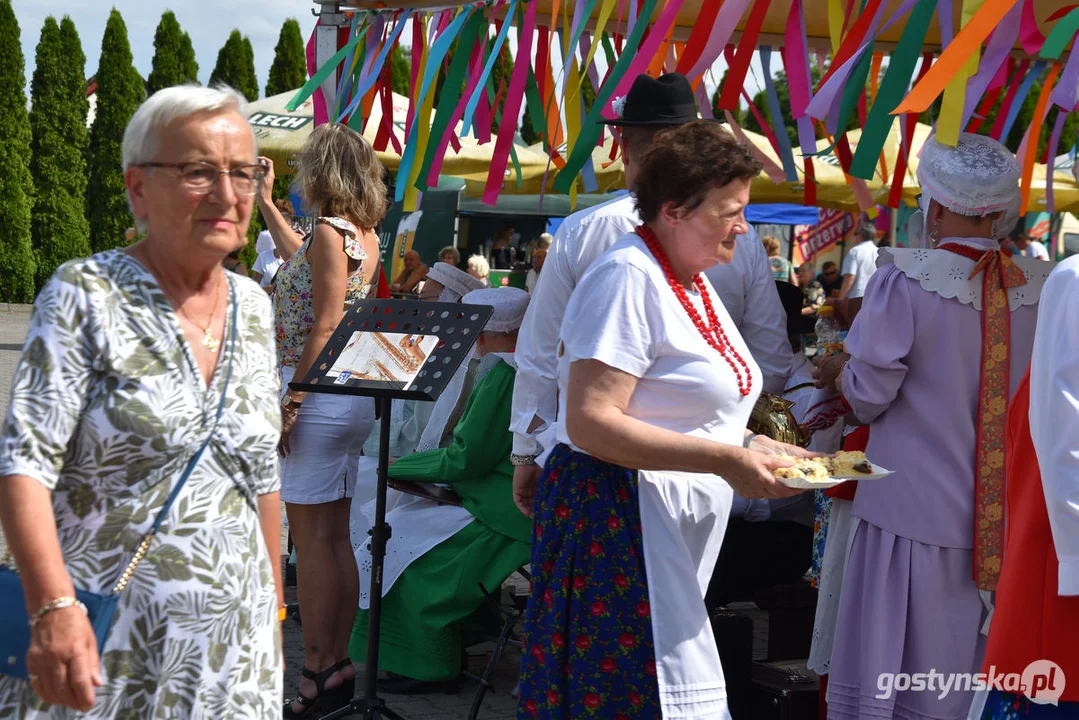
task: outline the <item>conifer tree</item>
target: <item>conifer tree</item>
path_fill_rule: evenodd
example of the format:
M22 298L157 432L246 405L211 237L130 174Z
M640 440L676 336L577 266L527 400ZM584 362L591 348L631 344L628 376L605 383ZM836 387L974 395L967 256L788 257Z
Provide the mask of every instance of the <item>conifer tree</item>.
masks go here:
M0 64L0 116L0 239L0 302L26 303L33 300L35 265L31 243L31 213L32 181L29 169L31 134L25 92L24 60L21 48L19 27L10 0L0 0L0 47L6 48L5 61Z
M225 84L237 90L250 101L258 99L259 92L254 66L253 50L249 39L243 37L238 30L233 30L226 42L219 52L216 65L210 79L210 85Z
M267 97L294 90L303 86L307 79L306 54L299 24L295 19L288 19L283 24L275 50L275 57L269 72L265 93Z
M96 252L124 245L124 232L132 223L123 180L121 149L123 134L129 120L145 97L143 83L133 64L126 26L119 12L113 8L107 23L102 43L102 52L96 76L97 94L95 117L91 128L88 165L87 214L90 225L91 248Z
M32 80L32 107L30 114L32 137L31 172L35 187L31 219L31 234L36 266L36 288L40 289L60 264L70 259L90 255L89 228L85 215L86 171L84 155L87 143L85 120L86 91L83 76L85 60L74 25L67 17L64 32L51 16L46 19L37 48L35 69Z
M147 93L151 94L163 88L190 83L197 82L197 64L194 64L194 73L191 73L194 55L189 36L184 33L173 12L167 10L162 16L155 33L154 44L155 52L152 63L152 70L147 80ZM185 56L190 49L190 57Z

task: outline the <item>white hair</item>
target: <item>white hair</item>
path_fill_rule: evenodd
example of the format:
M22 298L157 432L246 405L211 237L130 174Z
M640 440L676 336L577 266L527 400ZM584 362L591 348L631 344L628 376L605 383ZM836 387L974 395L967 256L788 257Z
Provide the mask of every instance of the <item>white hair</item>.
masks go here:
M486 258L482 255L477 254L470 257L467 262L467 268L474 276L480 279L485 279L489 276L490 268L489 264Z
M192 85L182 85L163 89L153 94L135 112L125 129L122 147L122 166L125 171L132 166L153 161L158 149L158 133L173 122L200 113L219 113L235 111L246 119L248 115L248 103L240 93L228 86L203 87ZM255 137L252 130L253 142Z

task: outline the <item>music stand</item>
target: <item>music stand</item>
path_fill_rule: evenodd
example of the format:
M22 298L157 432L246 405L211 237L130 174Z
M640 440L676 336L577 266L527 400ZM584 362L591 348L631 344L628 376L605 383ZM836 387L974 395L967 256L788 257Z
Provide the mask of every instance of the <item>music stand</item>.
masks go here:
M348 706L322 716L323 720L332 720L357 712L369 720L385 717L395 720L403 720L378 697L377 683L382 594L382 575L386 544L391 536L391 527L385 523L392 399L436 400L467 356L493 312L492 307L427 301L372 299L359 300L350 308L302 382L294 382L289 385L295 391L373 397L380 415L379 464L377 474L375 520L370 531L372 562L367 652L364 681L364 695L353 698Z

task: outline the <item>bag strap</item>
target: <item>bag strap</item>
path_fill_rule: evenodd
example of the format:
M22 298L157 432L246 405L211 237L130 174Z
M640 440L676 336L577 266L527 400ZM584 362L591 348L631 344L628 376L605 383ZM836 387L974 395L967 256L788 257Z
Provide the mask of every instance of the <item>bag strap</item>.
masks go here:
M191 459L157 515L153 525L136 550L132 559L122 574L111 594L118 594L125 589L138 566L147 552L151 542L159 530L172 506L197 465L202 455L215 435L224 410L231 377L233 361L236 350L237 318L237 305L233 281L229 278L229 289L231 309L230 338L228 358L224 383L213 426L204 441Z

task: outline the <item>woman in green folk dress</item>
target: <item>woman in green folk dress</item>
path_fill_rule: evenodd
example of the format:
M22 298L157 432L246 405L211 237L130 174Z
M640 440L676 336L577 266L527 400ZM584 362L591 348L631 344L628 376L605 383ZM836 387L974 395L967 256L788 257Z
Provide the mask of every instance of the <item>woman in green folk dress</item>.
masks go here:
M0 520L25 589L28 613L39 614L27 658L29 681L0 676L0 718L220 718L269 720L280 716L280 510L277 447L281 419L269 298L254 282L223 270L222 259L245 243L254 195L263 176L243 98L229 88L176 87L157 92L138 109L124 134L123 163L128 199L143 236L140 243L63 264L38 295L0 443ZM109 593L192 455L210 434L225 385L227 390L219 425L125 591L101 657L85 613L58 600L73 596L75 588Z

